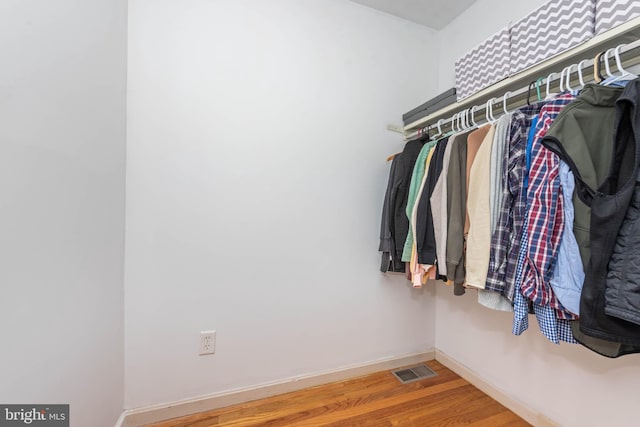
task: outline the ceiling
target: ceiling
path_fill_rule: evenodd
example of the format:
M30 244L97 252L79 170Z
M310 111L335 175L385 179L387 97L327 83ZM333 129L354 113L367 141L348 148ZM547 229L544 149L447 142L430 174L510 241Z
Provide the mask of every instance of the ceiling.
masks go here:
M352 1L407 20L439 30L443 28L476 1L474 0L350 0Z

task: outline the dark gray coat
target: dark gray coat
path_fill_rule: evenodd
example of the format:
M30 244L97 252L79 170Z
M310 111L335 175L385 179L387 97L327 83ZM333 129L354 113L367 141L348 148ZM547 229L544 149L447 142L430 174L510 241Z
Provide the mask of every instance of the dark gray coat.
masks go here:
M395 157L391 169L384 204L381 224L380 243L379 249L382 253L381 271L385 272L389 270L396 272L405 272L404 264L401 260L405 241L408 233L409 223L406 212L409 185L416 160L424 144L428 139L428 134L418 139L407 142L402 152Z
M605 314L640 325L640 177L637 171L634 176L628 176L626 181L617 182L622 190L632 194L630 202L620 228L609 264L606 281L605 296ZM636 106L640 81L637 80L629 84L629 90L625 91L619 102L624 103L625 107L622 111L629 116L629 122L621 125L625 127L618 130L618 135L622 140L623 146L620 154L628 163L640 150L640 135L635 134L631 125L640 126L640 112ZM614 176L624 174L624 163L620 166L613 164L623 172L613 170Z

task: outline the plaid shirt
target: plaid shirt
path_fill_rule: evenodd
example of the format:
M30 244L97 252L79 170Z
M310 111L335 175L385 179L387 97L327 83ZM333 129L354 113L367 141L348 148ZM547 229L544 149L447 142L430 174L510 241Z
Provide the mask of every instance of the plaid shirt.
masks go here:
M548 305L541 305L533 302L532 307L538 323L541 333L551 342L558 344L562 341L573 344L577 344L572 332L571 321L557 318L557 310ZM520 289L514 295L514 314L512 332L515 335L520 335L528 329L529 300L523 295ZM518 259L516 278L517 283L521 281L524 263L527 251L528 235L527 231L528 227L528 216L525 221L522 239L522 244Z
M519 336L528 328L529 300L523 295L521 287L522 279L529 246L529 223L531 216L527 214L525 218L518 257L515 279L517 290L514 294L514 315L512 333ZM566 320L558 320L556 315L557 311L549 305L541 305L537 303L532 303L533 309L541 332L550 341L557 344L561 341L572 343L577 343L573 336L570 322ZM534 140L542 134L539 130L544 128L544 115L542 112L539 117L534 118L527 141L524 185L522 190L526 201L532 200L528 189L529 177L528 172L531 168L531 162ZM527 213L531 210L527 203Z
M525 215L526 199L522 192L525 167L525 152L527 140L532 118L540 111L544 103L536 103L522 108L514 112L511 120L507 152L503 161L503 187L502 202L497 225L492 238L490 252L490 259L485 289L490 291L499 292L512 301L516 287L515 280L520 243Z
M537 305L550 306L557 311L558 318L563 319L574 320L576 316L566 311L553 292L550 284L557 259L564 226L564 201L559 177L560 160L558 156L543 146L541 142L553 122L564 107L576 98L572 93L565 93L552 100L541 109L531 149L531 164L528 174L529 185L526 194L527 201L526 216L527 229L526 254L523 265L521 283L516 283L516 287L520 284L523 295Z
M574 344L578 344L573 335L570 321L556 318L556 310L548 306L542 306L534 303L533 307L540 330L545 337L553 343L558 344L562 341ZM528 328L528 301L520 292L516 292L514 296L514 311L513 334L520 335Z

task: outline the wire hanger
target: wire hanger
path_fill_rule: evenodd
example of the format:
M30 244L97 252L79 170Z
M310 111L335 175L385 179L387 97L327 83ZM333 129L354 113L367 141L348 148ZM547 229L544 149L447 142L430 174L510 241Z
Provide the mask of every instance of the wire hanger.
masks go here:
M526 103L529 107L531 104L531 94L532 88L535 84L536 86L536 81L533 81L529 83L527 91Z

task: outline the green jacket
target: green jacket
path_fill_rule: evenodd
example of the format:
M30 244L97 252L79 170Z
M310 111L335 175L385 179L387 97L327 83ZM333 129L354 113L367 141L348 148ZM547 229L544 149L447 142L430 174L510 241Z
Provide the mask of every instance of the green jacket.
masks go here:
M429 154L438 141L432 141L425 144L420 151L413 170L409 188L408 199L406 209L406 214L410 222L409 229L405 242L402 257L402 262L410 262L411 258L412 247L414 240L411 224L411 216L426 169L426 161Z
M575 236L579 246L581 259L586 270L590 255L590 201L595 191L605 179L611 163L616 110L615 105L616 101L623 92L623 88L588 84L576 99L562 110L550 128L542 142L543 145L560 156L570 167L574 175L576 186L573 197L575 213L573 228Z

